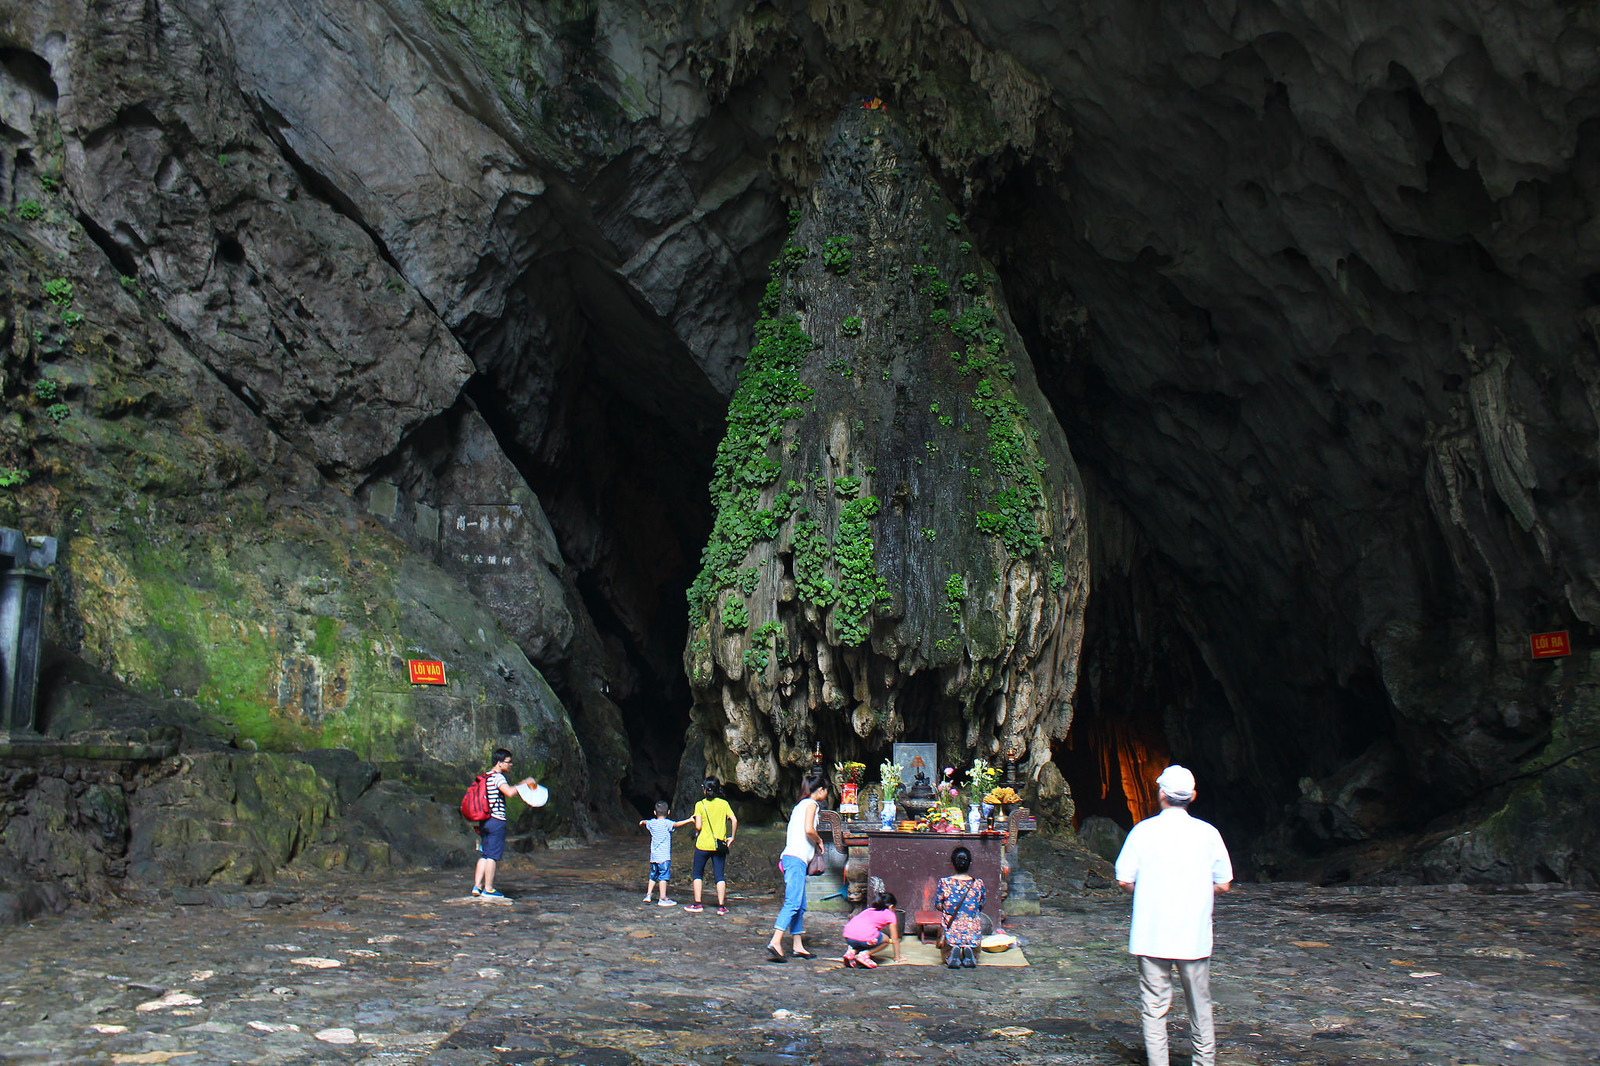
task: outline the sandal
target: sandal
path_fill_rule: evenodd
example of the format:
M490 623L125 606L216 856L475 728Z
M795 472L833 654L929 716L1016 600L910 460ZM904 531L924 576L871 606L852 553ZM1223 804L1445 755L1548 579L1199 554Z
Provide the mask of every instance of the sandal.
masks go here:
M766 950L768 957L768 961L778 963L786 963L788 958L780 951L774 948L770 944L766 946Z
M795 949L790 952L792 957L809 960L815 958L814 953L801 949Z
M856 965L860 967L869 969L876 968L878 964L868 955L862 955L857 957L856 961Z
M841 961L845 968L851 968L857 966L857 958L854 950L846 952Z

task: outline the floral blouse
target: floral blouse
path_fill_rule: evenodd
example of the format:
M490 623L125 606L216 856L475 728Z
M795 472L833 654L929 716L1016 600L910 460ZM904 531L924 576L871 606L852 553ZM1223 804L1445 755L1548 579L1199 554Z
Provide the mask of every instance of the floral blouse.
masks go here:
M977 947L982 936L980 915L985 899L985 884L980 878L960 878L952 876L943 878L937 883L936 907L945 917L945 939L947 944L957 947Z

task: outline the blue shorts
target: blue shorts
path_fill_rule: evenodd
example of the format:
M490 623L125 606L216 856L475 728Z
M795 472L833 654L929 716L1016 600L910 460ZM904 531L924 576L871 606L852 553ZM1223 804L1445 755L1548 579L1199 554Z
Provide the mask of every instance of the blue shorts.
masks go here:
M492 818L484 822L481 830L482 846L482 858L499 862L503 855L506 837L507 824L505 820Z
M650 881L665 882L671 879L671 859L661 862L651 862L649 876Z
M715 881L720 882L725 881L725 869L726 857L713 851L701 850L697 848L695 852L693 864L693 880L702 880L706 864L710 860L714 873Z
M859 951L868 951L883 943L884 939L884 934L879 932L876 939L872 941L865 941L852 938L845 938L847 945L853 949Z

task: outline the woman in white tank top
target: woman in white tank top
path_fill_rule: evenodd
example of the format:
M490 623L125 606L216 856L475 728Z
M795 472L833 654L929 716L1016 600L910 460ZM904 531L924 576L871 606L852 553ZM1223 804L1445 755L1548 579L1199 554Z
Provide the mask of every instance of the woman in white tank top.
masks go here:
M822 840L816 829L817 812L828 797L829 785L821 774L808 775L802 786L799 800L790 813L784 849L780 857L785 889L784 901L775 921L775 929L767 950L769 961L782 963L788 961L782 949L782 939L786 932L793 936L792 955L809 960L813 955L805 949L803 942L806 901L805 877L808 861L822 850Z

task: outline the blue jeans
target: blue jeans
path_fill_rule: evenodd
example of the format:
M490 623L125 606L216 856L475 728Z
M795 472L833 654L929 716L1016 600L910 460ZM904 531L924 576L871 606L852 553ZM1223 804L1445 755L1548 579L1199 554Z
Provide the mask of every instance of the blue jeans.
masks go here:
M806 910L806 861L786 855L779 860L784 879L784 901L775 921L775 930L785 932L798 936L804 934L804 918Z

